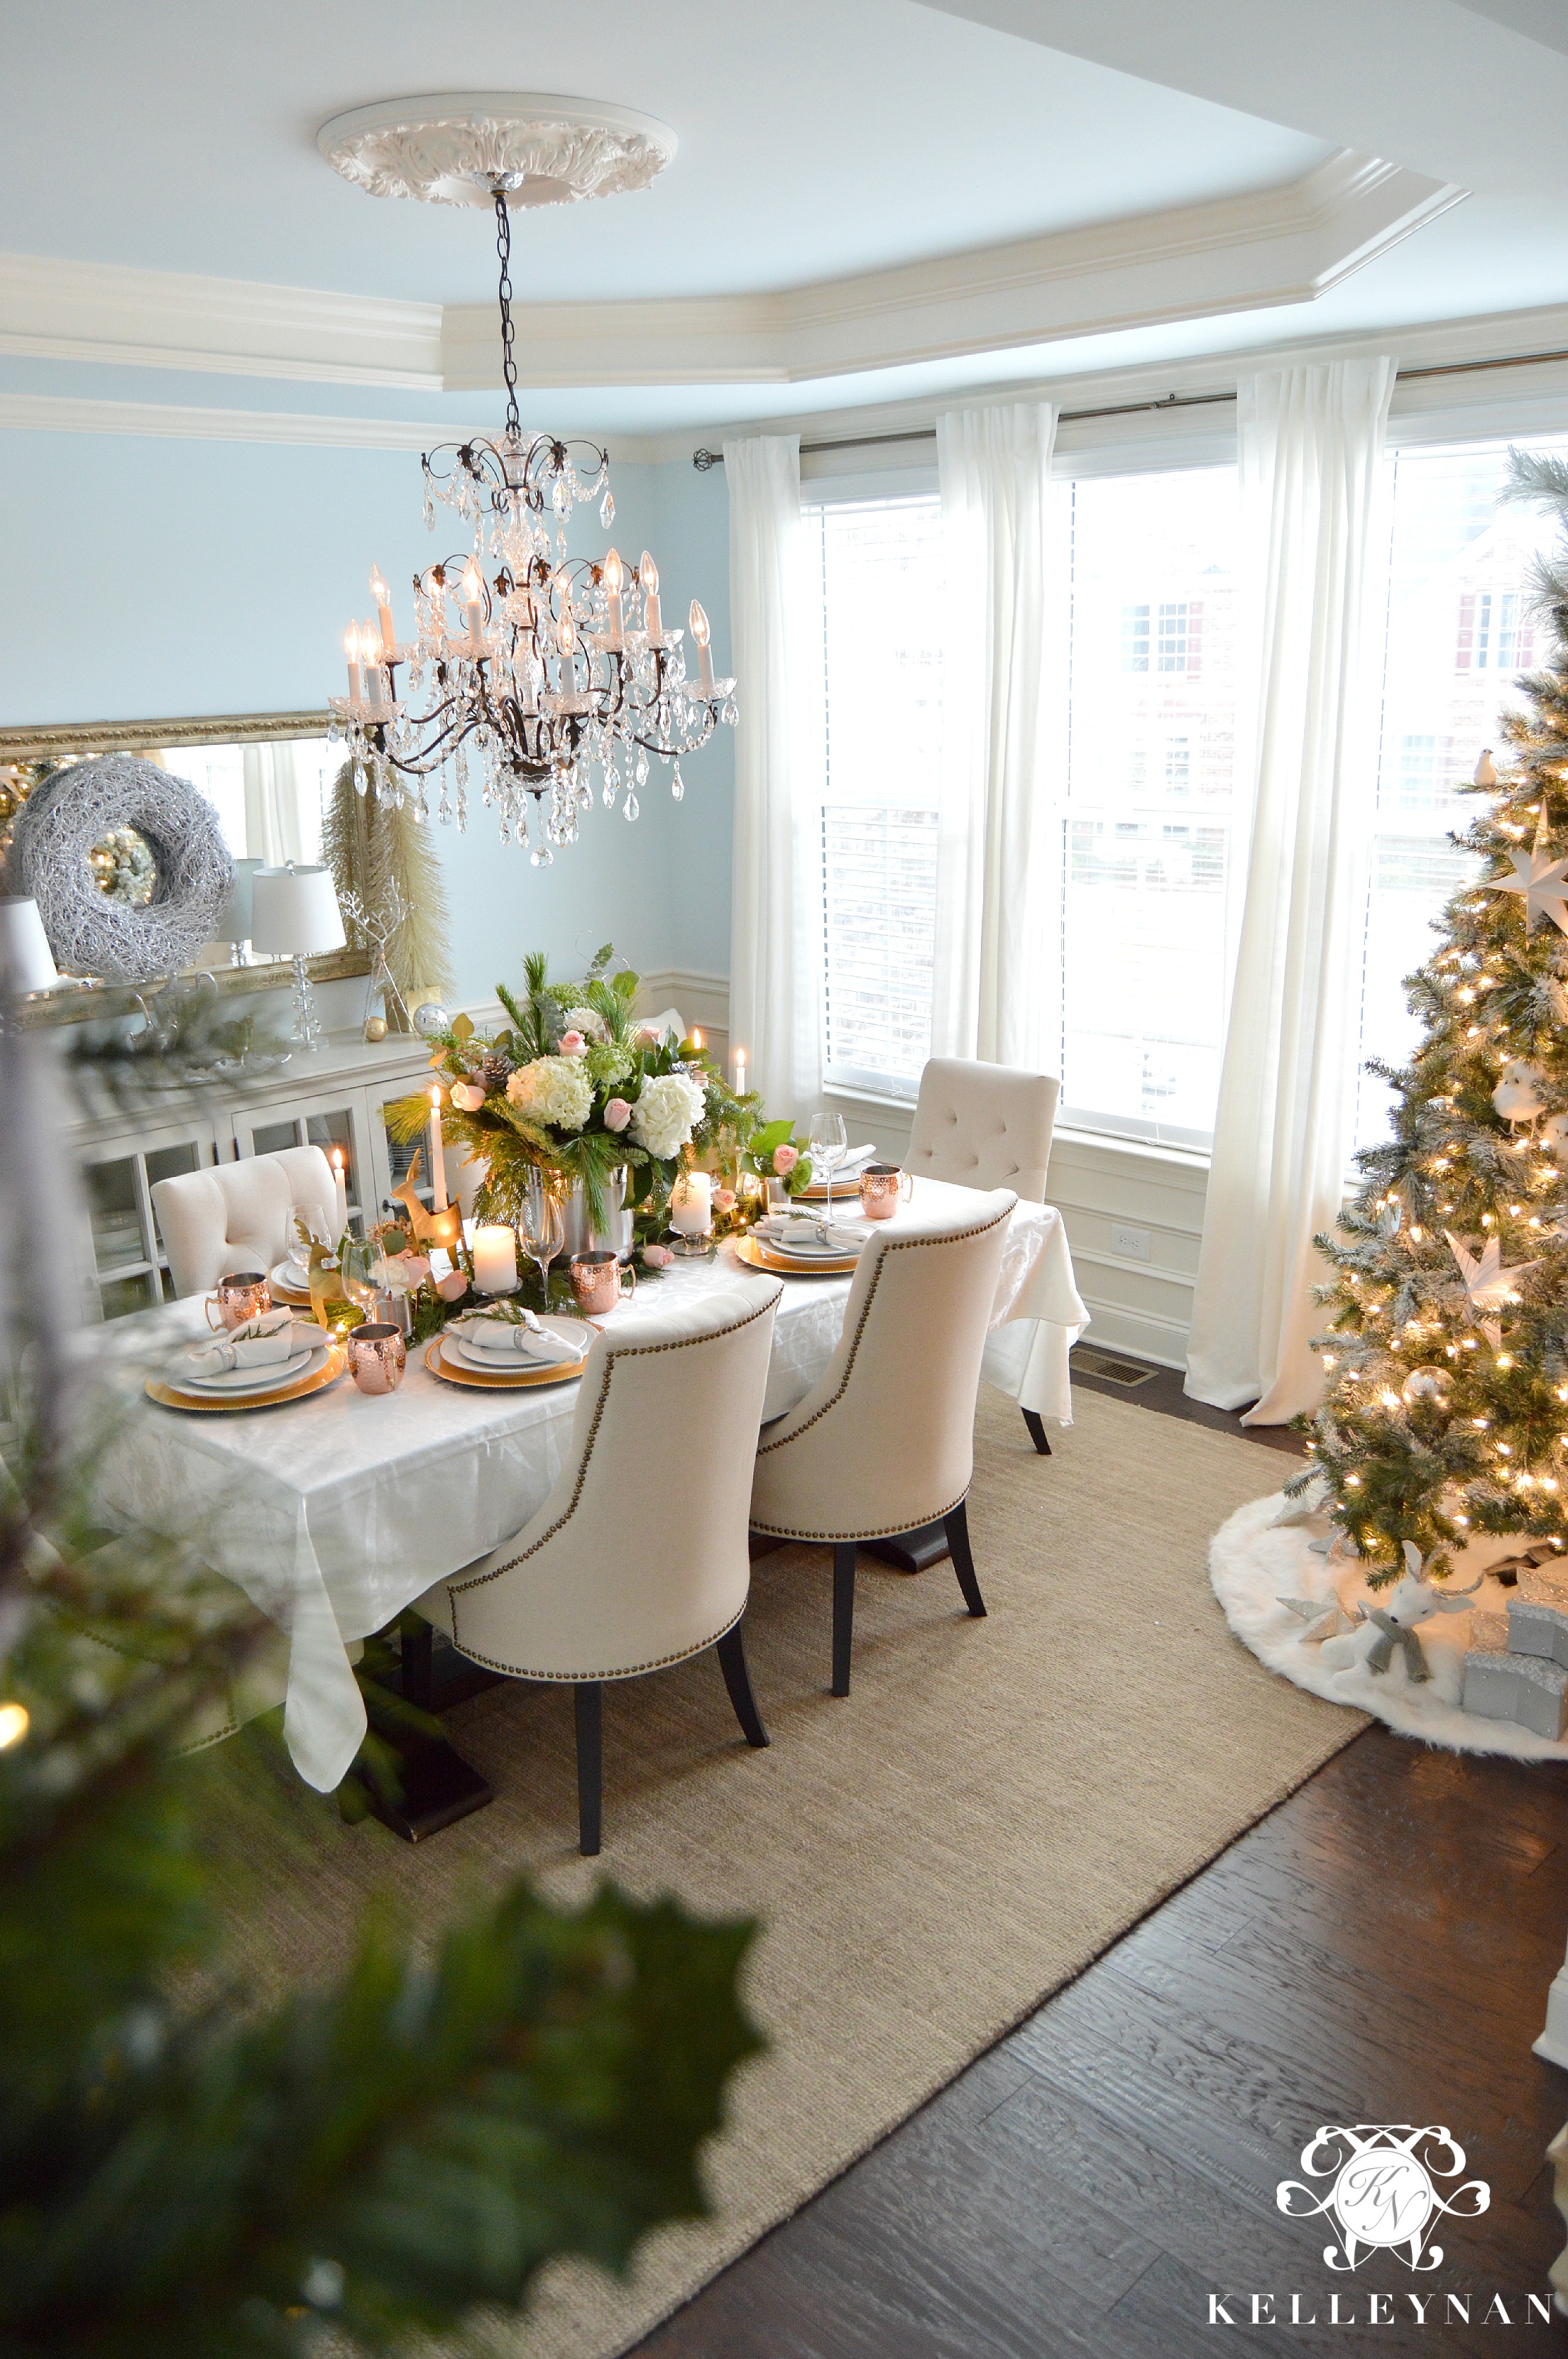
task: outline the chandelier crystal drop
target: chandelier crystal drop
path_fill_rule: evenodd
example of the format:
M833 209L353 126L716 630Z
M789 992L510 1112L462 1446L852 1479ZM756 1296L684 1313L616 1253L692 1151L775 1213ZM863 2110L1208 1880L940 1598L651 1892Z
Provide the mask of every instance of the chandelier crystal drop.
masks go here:
M429 780L438 781L434 816L466 827L473 758L482 802L495 812L502 842L516 841L539 866L576 839L596 767L603 802L635 821L652 756L674 766L670 790L678 801L685 791L678 763L736 719L733 679L714 677L708 617L694 600L688 617L695 677L689 676L682 632L663 624L658 568L648 551L630 568L613 547L602 561L569 559L566 524L578 502L597 500L605 530L615 518L607 452L597 445L521 430L516 391L507 183L494 186L506 422L498 440L481 437L424 455L425 523L434 530L438 505L452 509L472 531L472 548L428 566L414 578L415 637L398 643L386 580L373 567L369 583L376 621L351 624L344 635L348 694L330 700L332 736L345 736L357 788L430 817Z

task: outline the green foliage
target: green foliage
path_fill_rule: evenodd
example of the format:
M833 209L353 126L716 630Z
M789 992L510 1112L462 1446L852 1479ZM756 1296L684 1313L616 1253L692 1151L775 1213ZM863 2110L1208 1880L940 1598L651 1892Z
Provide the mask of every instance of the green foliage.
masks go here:
M1568 938L1544 917L1529 931L1520 896L1494 889L1513 878L1512 854L1537 844L1554 861L1568 852L1568 469L1515 454L1515 495L1545 498L1565 524L1563 553L1540 570L1541 611L1556 632L1552 668L1519 682L1529 706L1503 724L1511 758L1498 788L1469 788L1479 808L1453 842L1479 856L1482 880L1453 897L1437 929L1442 945L1406 985L1423 1036L1405 1071L1373 1067L1394 1089L1391 1139L1358 1158L1364 1182L1334 1236L1316 1240L1336 1274L1320 1292L1331 1331L1317 1343L1331 1377L1321 1410L1302 1423L1334 1522L1368 1563L1374 1586L1398 1577L1400 1542L1410 1538L1449 1570L1448 1549L1475 1535L1517 1534L1568 1540L1568 1144L1547 1125L1568 1112ZM1493 1104L1503 1068L1519 1060L1540 1075L1542 1116L1515 1128ZM1499 1244L1507 1299L1473 1302L1450 1238L1477 1259L1490 1239Z

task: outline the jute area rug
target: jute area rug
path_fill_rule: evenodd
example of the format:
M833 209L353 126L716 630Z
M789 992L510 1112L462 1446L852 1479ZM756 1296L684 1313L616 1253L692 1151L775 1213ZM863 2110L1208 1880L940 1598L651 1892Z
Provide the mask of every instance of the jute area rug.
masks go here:
M550 2270L526 2319L494 2321L484 2341L514 2359L597 2359L622 2351L892 2127L1356 1734L1365 1718L1272 1677L1227 1630L1206 1578L1209 1536L1241 1504L1276 1488L1285 1469L1258 1446L1084 1391L1051 1459L1037 1458L1014 1403L983 1392L970 1526L989 1619L964 1616L949 1564L913 1579L862 1560L851 1699L828 1694L830 1560L825 1550L779 1550L757 1565L746 1646L772 1747L754 1754L742 1745L713 1658L605 1691L605 1871L641 1894L670 1888L700 1910L762 1919L748 1995L772 2047L736 2081L731 2125L707 2158L714 2218L649 2239L628 2286L576 2263ZM596 1871L577 1858L571 1702L565 1690L494 1690L449 1717L453 1741L495 1785L495 1804L414 1850L372 1823L350 1830L326 1819L313 1867L281 1874L243 1943L257 1966L310 1973L339 1952L371 1892L392 1890L404 1918L432 1926L474 1891L525 1868L566 1900L587 1893Z

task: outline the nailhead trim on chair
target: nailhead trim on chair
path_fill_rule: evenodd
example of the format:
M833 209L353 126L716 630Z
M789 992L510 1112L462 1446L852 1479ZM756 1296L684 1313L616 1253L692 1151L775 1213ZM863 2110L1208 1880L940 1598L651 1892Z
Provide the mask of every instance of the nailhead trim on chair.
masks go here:
M738 1613L713 1634L691 1647L613 1670L596 1669L571 1672L541 1670L506 1663L480 1654L471 1647L461 1646L454 1636L453 1644L465 1658L503 1673L538 1682L575 1684L580 1681L610 1681L630 1678L686 1660L713 1646L743 1618L746 1609L744 1604Z
M723 1328L659 1344L628 1344L612 1348L606 1353L597 1400L571 1500L556 1521L517 1558L467 1581L447 1583L447 1595L452 1627L452 1643L470 1659L516 1676L542 1680L618 1679L675 1663L714 1644L740 1615L695 1647L622 1670L576 1674L529 1671L485 1658L463 1646L457 1633L456 1596L500 1577L526 1561L569 1523L579 1504L607 1401L615 1366L623 1360L691 1348L741 1330L775 1308L781 1287L769 1299Z
M795 1530L753 1521L751 1529L767 1537L806 1542L865 1542L898 1537L925 1524L943 1519L967 1498L969 1484L948 1506L933 1515L920 1516L915 1523L904 1522L861 1532L825 1532Z
M943 1237L916 1237L891 1241L884 1247L866 1294L838 1388L804 1422L770 1442L759 1442L757 1456L768 1455L807 1432L839 1402L847 1388L865 1327L886 1264L892 1252L952 1245L985 1234L1011 1216L1011 1206L1007 1212L977 1227Z

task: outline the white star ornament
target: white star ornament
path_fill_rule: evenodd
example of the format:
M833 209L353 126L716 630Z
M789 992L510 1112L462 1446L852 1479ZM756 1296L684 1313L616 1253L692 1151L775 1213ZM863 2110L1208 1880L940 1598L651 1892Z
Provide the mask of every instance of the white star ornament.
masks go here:
M1486 1239L1478 1260L1452 1234L1444 1231L1445 1238L1459 1267L1471 1303L1476 1310L1498 1310L1516 1300L1518 1282L1540 1265L1539 1260L1506 1267L1501 1263L1501 1240L1495 1234Z
M1548 859L1545 842L1545 815L1543 810L1534 845L1529 852L1515 849L1508 856L1515 874L1511 880L1490 879L1488 888L1522 897L1528 937L1538 919L1544 916L1568 934L1568 859Z

